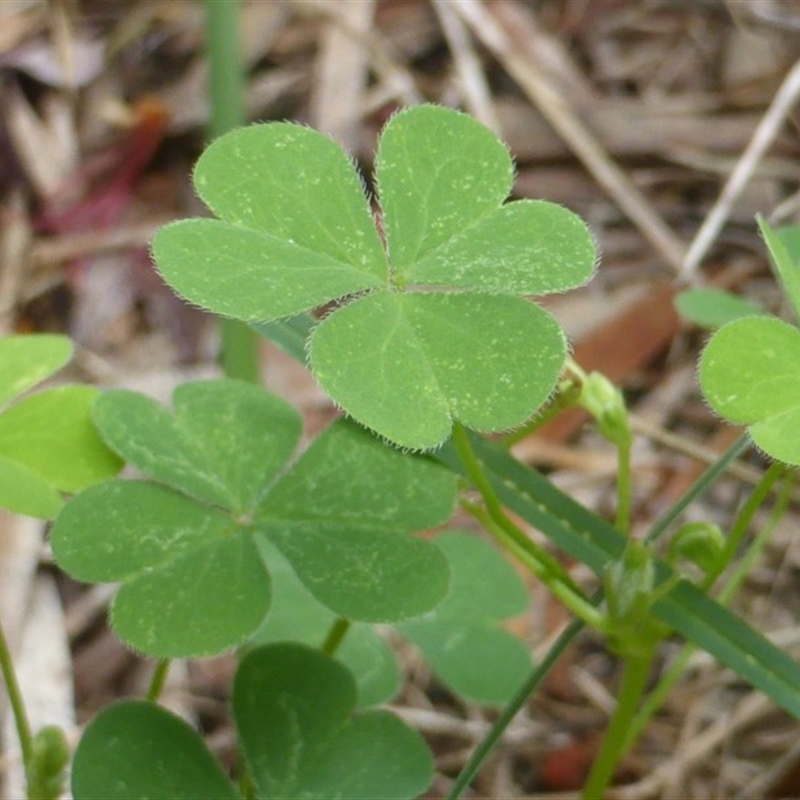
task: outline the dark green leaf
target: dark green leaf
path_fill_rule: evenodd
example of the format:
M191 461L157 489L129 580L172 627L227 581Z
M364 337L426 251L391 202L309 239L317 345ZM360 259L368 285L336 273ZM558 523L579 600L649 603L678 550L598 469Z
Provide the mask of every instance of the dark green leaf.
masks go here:
M72 795L77 800L240 800L240 796L198 734L183 721L151 702L127 701L106 708L97 715L84 732L75 755L72 771Z

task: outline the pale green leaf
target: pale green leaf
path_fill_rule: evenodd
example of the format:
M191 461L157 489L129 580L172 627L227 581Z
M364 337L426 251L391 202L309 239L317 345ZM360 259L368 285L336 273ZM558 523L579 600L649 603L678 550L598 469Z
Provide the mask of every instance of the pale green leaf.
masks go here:
M39 473L13 459L0 455L0 506L16 513L45 519L49 519L57 514L63 503L61 496L52 483Z
M72 766L71 790L75 800L219 800L236 800L240 797L218 762L205 745L200 735L185 722L154 703L141 701L126 701L105 708L90 722L80 740Z
M122 463L104 444L91 420L91 408L100 393L96 388L80 385L70 385L47 390L25 398L0 414L0 453L33 469L62 491L74 492L113 475L121 469Z
M595 270L596 250L591 233L580 218L561 206L543 201L521 200L494 210L471 227L466 227L451 239L403 271L398 279L413 284L450 286L501 294L536 295L563 291L585 283Z
M767 246L773 269L783 289L784 293L794 309L796 317L800 321L800 226L789 226L778 229L772 228L760 215L757 219L759 228Z
M337 260L327 253L314 251L266 232L252 230L221 221L208 219L194 219L175 222L161 229L152 241L153 255L163 277L177 293L194 304L219 314L253 322L273 320L294 315L345 295L381 286L383 282L368 271Z
M349 158L337 144L323 134L298 124L270 123L235 130L212 143L198 161L194 176L196 188L211 210L223 220L245 228L264 232L310 251L326 254L335 260L380 280L386 280L387 267L384 252L372 219L362 183Z
M451 530L437 535L433 540L444 552L448 560L452 576L448 594L441 604L429 614L426 618L479 619L502 620L517 616L526 611L530 602L530 596L523 580L496 546L473 532Z
M773 317L749 317L732 322L719 329L703 352L700 364L700 382L707 400L717 413L734 423L750 425L749 430L754 442L773 458L793 464L800 464L800 344L800 330Z
M453 420L483 431L508 429L523 423L546 401L557 381L566 353L566 342L560 327L545 311L521 298L482 295L421 293L417 294L383 294L359 299L329 316L315 329L310 346L310 362L319 382L355 419L402 446L417 449L435 448L449 436Z
M73 350L70 340L64 336L44 334L19 335L0 338L0 405L6 404L12 399L53 374L70 360Z
M510 701L532 668L530 653L523 642L517 637L488 620L442 618L434 624L411 623L401 628L401 633L421 650L437 677L457 695L470 701L490 706L501 706Z
M308 800L329 800L336 797L351 800L398 800L415 798L428 787L433 775L432 757L422 738L393 715L385 711L371 711L354 715L356 689L354 680L343 666L316 650L293 644L279 644L259 648L246 655L238 669L233 688L233 709L242 749L259 797L264 799L304 798Z
M104 438L125 460L148 475L191 495L241 513L252 509L293 452L301 432L301 418L288 403L248 383L227 379L186 383L174 392L172 415L157 402L138 393L122 390L106 392L95 405L94 418Z
M513 180L513 166L507 149L490 130L470 117L449 109L429 105L402 111L393 116L382 132L376 159L376 180L379 187L383 220L393 270L400 273L447 240L499 206L509 194Z
M717 328L733 320L748 316L755 316L765 314L762 310L742 298L719 289L709 288L687 289L676 296L675 305L681 316L698 325L707 328Z

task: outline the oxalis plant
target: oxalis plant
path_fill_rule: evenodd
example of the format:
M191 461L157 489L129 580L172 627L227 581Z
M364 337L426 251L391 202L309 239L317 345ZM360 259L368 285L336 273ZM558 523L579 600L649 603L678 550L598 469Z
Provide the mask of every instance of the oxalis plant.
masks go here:
M178 221L157 233L152 252L163 278L187 301L247 322L303 361L345 414L302 450L300 416L291 406L257 386L229 379L186 384L176 389L170 409L131 391L109 391L93 401L92 416L105 445L139 474L134 479L101 481L77 493L56 518L51 539L57 563L80 581L120 583L110 614L112 626L126 644L157 661L147 698L111 704L89 723L71 765L75 798L412 798L432 782L433 758L421 736L379 705L394 696L399 669L374 625L388 626L419 648L442 683L464 698L504 708L495 726L451 788L453 799L463 792L510 720L585 623L602 633L623 666L617 704L583 796L601 798L617 764L680 675L691 645L702 647L800 719L800 673L795 662L724 607L744 573L728 568L754 514L776 485L781 490L762 542L788 500L782 464L769 469L726 535L714 526L677 525L681 513L748 444L743 440L711 467L641 541L629 538L631 433L622 396L602 375L588 374L568 358L566 338L555 320L528 298L577 286L590 278L597 258L592 238L582 220L560 206L528 199L507 203L514 170L507 150L492 133L466 115L426 105L394 115L382 133L376 157L374 209L350 158L329 138L298 124L268 123L237 130L214 141L196 164L194 185L216 218ZM508 453L508 444L565 407L583 406L619 452L618 509L613 524L577 503ZM240 657L230 696L241 758L225 770L192 727L156 704L170 659L204 657L235 649ZM528 604L524 587L501 550L545 583L576 617L541 663L532 664L526 647L502 626ZM718 412L750 425L754 440L770 453L756 427L763 418L730 408L731 350L741 345L724 326L712 340L700 368L703 385ZM596 572L602 591L587 597L552 553L534 542L514 519L539 529L558 549ZM676 634L690 644L647 694L659 642ZM498 549L474 532L443 530L457 502L502 546ZM797 336L785 322L769 320L778 336ZM672 533L668 547L654 546L664 532ZM787 410L770 404L768 421ZM484 434L516 430L500 440Z

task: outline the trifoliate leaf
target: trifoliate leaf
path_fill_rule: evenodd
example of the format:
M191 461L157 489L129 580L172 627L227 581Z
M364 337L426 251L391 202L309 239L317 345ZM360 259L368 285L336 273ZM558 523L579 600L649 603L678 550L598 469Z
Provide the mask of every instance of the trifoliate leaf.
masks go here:
M221 652L242 643L261 626L270 604L269 562L261 556L260 541L264 536L278 546L312 594L335 613L352 619L383 620L403 619L429 611L446 593L449 574L446 560L436 546L409 533L445 522L455 503L455 476L429 460L390 449L350 422L338 421L316 439L293 466L286 467L301 434L298 414L283 401L250 384L226 379L182 385L175 393L174 414L149 399L127 391L109 392L96 406L96 423L111 445L154 481L107 482L81 492L66 506L52 529L54 557L78 580L123 582L112 607L112 623L121 637L138 650L157 657L194 657Z
M499 430L520 424L534 413L552 392L566 353L564 337L554 320L531 303L516 296L561 291L587 281L597 257L590 232L574 214L552 203L521 201L502 206L512 186L513 166L506 148L488 129L464 114L432 105L397 113L385 127L378 148L376 171L385 253L358 176L346 155L327 136L287 122L257 125L220 137L200 159L195 174L195 186L219 220L185 220L160 230L152 248L162 276L186 299L211 310L252 322L274 320L338 301L310 340L311 367L321 385L350 415L398 445L412 449L432 449L447 439L454 419L479 430ZM478 346L477 358L466 357Z

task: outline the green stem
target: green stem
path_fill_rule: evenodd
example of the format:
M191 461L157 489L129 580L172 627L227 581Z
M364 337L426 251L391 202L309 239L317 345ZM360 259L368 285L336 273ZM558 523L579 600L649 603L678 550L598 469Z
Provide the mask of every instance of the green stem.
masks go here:
M259 384L261 380L257 337L249 326L239 320L223 319L221 323L221 352L220 359L223 370L227 377L234 378L252 383Z
M559 388L555 397L547 407L528 422L519 428L501 437L499 442L503 447L508 448L525 439L537 430L575 404L574 400L579 395L579 386L570 383L563 388Z
M470 503L462 503L463 507L477 519L509 550L520 560L571 610L590 624L602 628L604 618L583 595L557 559L526 536L508 517L471 444L468 435L462 425L455 423L453 434L453 441L470 479L481 495L486 511Z
M631 460L631 438L618 442L617 510L616 521L616 527L623 535L627 535L630 527L632 487Z
M14 670L12 658L4 630L0 623L0 665L14 719L22 754L23 763L26 767L30 764L33 754L33 743L31 729L19 684Z
M543 552L549 559L553 556L535 547L520 547L516 540L508 537L506 533L484 509L477 505L462 501L461 506L472 516L490 533L516 558L547 586L551 593L570 610L587 624L601 631L606 628L606 617L577 589L569 578L565 581L540 559Z
M343 618L337 618L332 625L320 649L325 654L329 656L333 656L351 627L351 622Z
M245 72L240 53L239 0L205 0L205 23L207 56L209 65L209 84L208 88L211 110L208 131L209 138L213 139L245 123ZM221 320L221 360L224 372L227 376L255 383L260 383L260 373L257 336L248 326L237 320Z
M727 539L725 548L722 553L717 568L709 572L701 584L702 589L709 590L716 580L733 560L755 515L769 495L774 485L785 473L787 468L784 464L775 462L766 471L754 488L740 511Z
M486 474L478 457L473 449L466 431L460 423L454 423L453 440L460 458L466 469L468 477L480 494L489 516L498 528L503 531L504 538L515 543L520 550L527 551L549 571L566 584L572 584L571 578L559 562L553 556L530 540L510 519L506 514L499 498Z
M469 760L457 777L447 796L447 800L457 800L471 782L514 718L524 705L531 694L537 689L558 659L583 629L584 623L580 620L573 620L562 632L548 652L520 687L491 728L490 732L481 742L472 754Z
M743 433L728 449L695 480L689 488L653 525L645 538L646 542L656 541L692 502L702 495L719 477L735 459L739 457L750 445L749 437Z
M683 675L689 660L697 648L694 644L686 644L674 660L667 671L644 702L629 727L626 740L626 749L631 747L641 734L649 721L666 700L675 685ZM727 583L720 592L717 599L723 606L728 604L743 583L752 565L763 551L775 528L788 507L794 482L787 480L778 497L769 519L762 529ZM752 519L753 507L748 501L742 509L734 525L735 530L742 529L741 519ZM757 488L762 487L769 492L773 484L772 478L765 473ZM750 498L756 494L755 489Z
M146 699L151 701L156 702L160 696L165 684L171 661L170 659L162 659L157 662L154 671L149 688L146 695Z
M625 661L623 675L615 709L600 751L593 764L583 790L583 800L601 800L626 749L628 728L635 714L646 685L656 648L654 646L641 655L628 657Z

